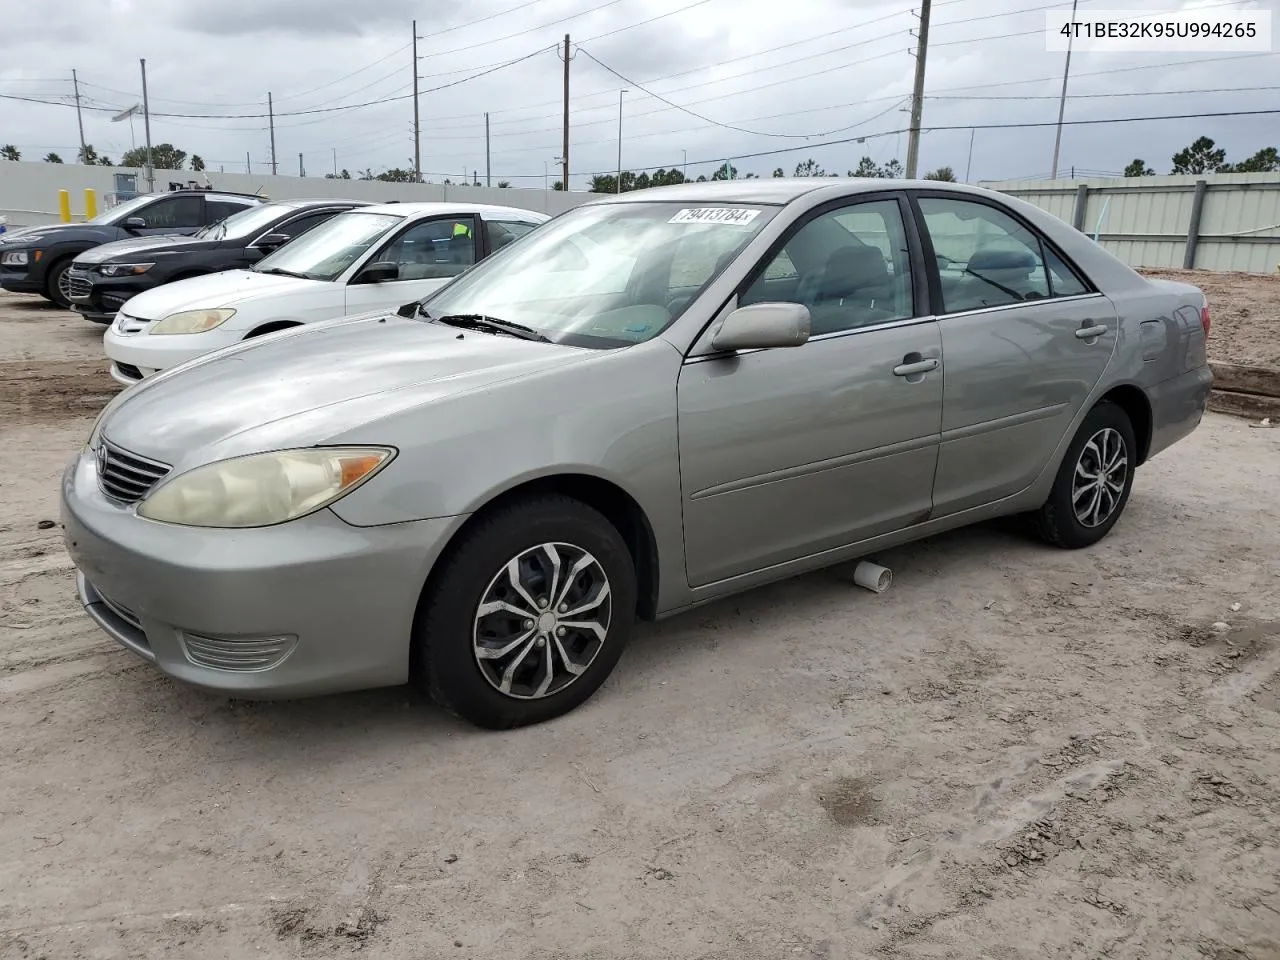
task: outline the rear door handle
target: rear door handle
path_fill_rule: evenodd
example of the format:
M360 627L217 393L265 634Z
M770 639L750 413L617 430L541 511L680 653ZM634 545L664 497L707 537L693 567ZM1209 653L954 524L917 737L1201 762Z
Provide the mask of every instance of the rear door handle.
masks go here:
M939 359L931 358L901 364L893 368L893 375L900 377L908 377L930 372L937 369L939 365Z
M1107 327L1101 324L1097 324L1092 326L1082 327L1075 331L1075 337L1082 340L1093 339L1098 337L1106 333Z

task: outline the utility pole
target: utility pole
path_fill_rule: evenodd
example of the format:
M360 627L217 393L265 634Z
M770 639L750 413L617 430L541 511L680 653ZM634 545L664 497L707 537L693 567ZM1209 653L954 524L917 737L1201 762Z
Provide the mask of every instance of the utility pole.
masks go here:
M616 193L621 194L622 152L622 131L623 109L623 94L628 90L624 88L619 91L618 135L618 151Z
M485 112L485 132L486 154L486 187L491 187L491 164L490 141L489 113Z
M75 93L75 98L80 141L80 163L88 163L87 152L82 118L81 105L78 83L77 72L73 68L73 85Z
M914 179L917 174L921 122L922 118L931 0L921 0L920 22L916 57L917 61L913 89L906 173L907 179Z
M299 169L299 177L305 177L305 173L303 161L303 153L300 152L298 155Z
M971 128L971 134L966 171L965 182L970 183L970 175L972 163L973 151L976 128Z
M146 162L145 169L148 186L148 192L154 192L154 170L152 160L152 150L149 120L149 104L146 79L145 58L140 59L141 68L144 120L146 143Z
M1074 31L1074 26L1068 37L1068 43L1055 137L1051 174L1050 180L1056 179L1057 175L1062 132L1071 56L1072 43ZM1072 14L1071 21L1074 24L1078 0L1073 0Z
M332 148L333 160L333 174L336 179L338 175L338 169L336 155L336 146Z
M252 172L251 164L250 155L249 151L246 151L246 173L251 174Z
M268 95L269 121L271 160L272 176L277 175L277 162L274 132L274 118L272 94L269 90Z
M562 160L563 169L562 178L562 189L567 192L569 188L569 87L570 69L570 34L566 33L564 39L564 46L563 57L564 61L563 84L563 135Z
M413 34L412 43L413 102L414 165L415 183L421 183L420 134L419 105L419 78L417 72L418 57L417 46L416 20L412 20L412 27Z

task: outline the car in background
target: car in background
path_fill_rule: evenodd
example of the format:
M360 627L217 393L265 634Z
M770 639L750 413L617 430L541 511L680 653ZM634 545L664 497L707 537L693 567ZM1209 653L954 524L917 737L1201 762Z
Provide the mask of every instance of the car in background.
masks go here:
M198 188L184 188L167 192L142 195L115 206L84 222L61 223L10 230L0 236L0 288L11 292L37 294L68 310L72 306L67 273L75 258L95 246L132 237L163 235L189 235L204 227L246 209L267 202L262 196Z
M568 211L407 310L326 322L220 351L121 392L107 406L63 476L62 518L85 609L112 637L175 678L237 697L299 696L419 680L440 705L482 726L502 728L548 720L585 702L617 665L636 618L661 618L743 590L1001 515L1024 515L1048 544L1081 549L1102 541L1122 516L1137 468L1196 430L1213 381L1207 362L1208 301L1196 286L1142 277L1081 232L1029 203L985 189L935 181L767 179L678 185L607 196ZM596 255L631 268L602 279L580 239L590 236Z
M184 280L142 293L129 301L104 335L104 350L111 363L111 377L126 385L214 350L251 338L303 324L391 308L418 300L548 219L545 214L503 206L432 202L371 205L339 214L258 262L254 267Z
M249 207L217 223L201 228L192 237L160 236L115 241L88 250L75 259L67 275L67 289L74 309L93 322L108 324L131 297L167 283L231 269L248 268L268 254L341 212L369 205L366 201L335 199L277 201Z

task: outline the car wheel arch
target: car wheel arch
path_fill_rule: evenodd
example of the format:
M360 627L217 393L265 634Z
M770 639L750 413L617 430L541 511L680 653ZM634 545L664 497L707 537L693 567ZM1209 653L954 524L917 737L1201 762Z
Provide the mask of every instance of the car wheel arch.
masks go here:
M422 598L430 596L434 581L447 564L453 549L463 541L468 531L485 517L516 502L551 495L562 495L578 501L598 511L614 526L626 544L635 568L637 587L637 613L643 620L654 620L656 616L660 570L657 540L648 516L637 500L618 483L595 474L579 472L568 472L543 475L525 479L491 494L453 533L441 551L422 591Z
M1119 407L1128 417L1134 433L1137 447L1137 461L1135 466L1140 465L1146 461L1150 448L1154 428L1152 407L1145 392L1135 384L1123 383L1111 387L1097 402L1094 406L1104 403L1111 403Z
M243 338L244 340L271 333L304 325L300 321L292 320L274 320L257 326L245 333Z

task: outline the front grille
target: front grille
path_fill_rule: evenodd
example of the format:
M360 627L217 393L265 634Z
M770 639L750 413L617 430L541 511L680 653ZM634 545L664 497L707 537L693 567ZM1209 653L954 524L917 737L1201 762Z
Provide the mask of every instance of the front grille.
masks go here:
M265 670L276 666L286 658L296 645L296 637L287 636L253 639L222 639L183 632L181 636L182 643L189 660L196 665L218 670L248 672Z
M168 465L146 459L101 440L98 453L99 483L103 492L113 499L126 503L139 501L152 487L166 476L170 469Z
M74 302L84 303L89 301L92 290L92 286L88 278L87 271L81 269L71 268L66 273L68 297Z

